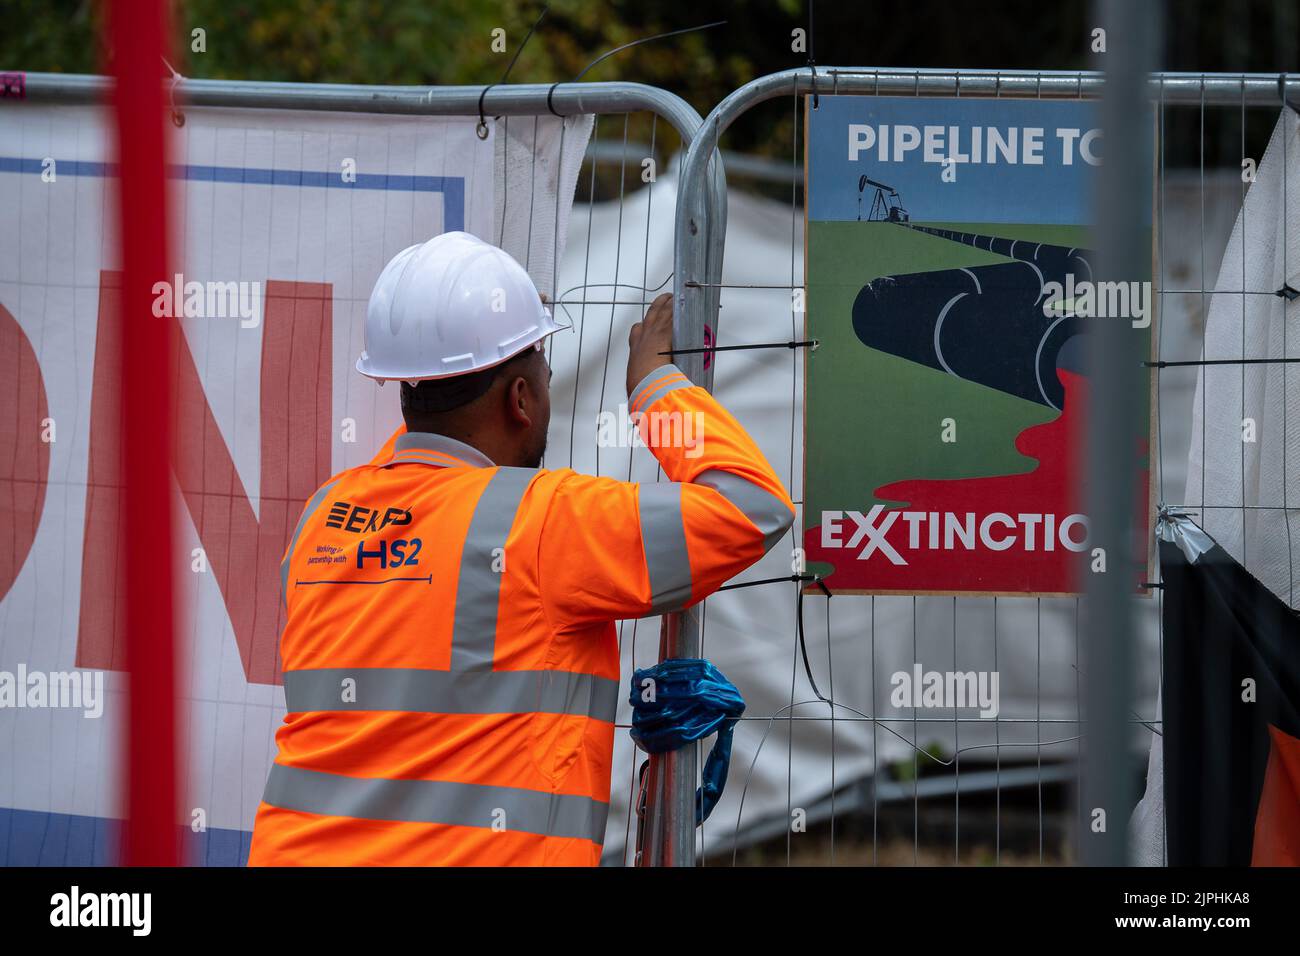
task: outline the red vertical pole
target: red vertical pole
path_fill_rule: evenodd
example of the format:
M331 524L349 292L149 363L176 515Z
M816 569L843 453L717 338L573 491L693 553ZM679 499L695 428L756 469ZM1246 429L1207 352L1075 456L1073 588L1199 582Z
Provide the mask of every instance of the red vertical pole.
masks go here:
M124 782L126 819L123 853L125 865L175 866L179 861L173 574L174 562L170 442L173 429L171 337L175 320L153 316L154 282L169 281L166 184L168 119L163 85L167 16L164 0L110 0L108 45L115 79L113 98L118 168L118 214L122 270L121 428L123 505L125 514L126 656L129 689Z

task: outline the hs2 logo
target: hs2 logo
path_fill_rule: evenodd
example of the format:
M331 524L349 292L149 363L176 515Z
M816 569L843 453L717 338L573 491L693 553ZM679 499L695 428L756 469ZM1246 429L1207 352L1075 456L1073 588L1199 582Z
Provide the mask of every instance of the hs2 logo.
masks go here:
M379 569L418 565L418 555L422 546L422 539L414 538L409 540L399 539L389 542L380 539L376 548L367 549L364 538L358 545L356 551L357 569L365 569L367 561L377 561Z

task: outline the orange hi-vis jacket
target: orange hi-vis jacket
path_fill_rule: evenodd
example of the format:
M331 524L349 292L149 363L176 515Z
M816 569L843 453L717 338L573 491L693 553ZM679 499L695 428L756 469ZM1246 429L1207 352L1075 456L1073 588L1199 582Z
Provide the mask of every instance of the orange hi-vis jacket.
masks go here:
M597 865L606 829L616 708L621 688L614 621L674 611L700 601L763 555L790 528L795 510L780 481L751 438L720 404L669 364L643 379L629 400L629 412L671 481L639 484L557 470L497 466L470 445L431 433L402 432L374 461L333 476L307 503L281 567L289 617L280 642L287 713L276 735L278 750L256 818L249 865Z

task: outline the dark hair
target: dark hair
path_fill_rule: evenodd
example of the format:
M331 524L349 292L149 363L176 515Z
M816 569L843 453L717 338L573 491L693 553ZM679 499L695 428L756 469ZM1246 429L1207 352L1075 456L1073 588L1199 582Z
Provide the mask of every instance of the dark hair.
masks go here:
M404 413L442 413L451 411L469 404L487 392L501 373L514 366L533 354L534 349L530 347L501 363L486 369L440 379L421 381L413 384L403 381L401 385L401 407Z

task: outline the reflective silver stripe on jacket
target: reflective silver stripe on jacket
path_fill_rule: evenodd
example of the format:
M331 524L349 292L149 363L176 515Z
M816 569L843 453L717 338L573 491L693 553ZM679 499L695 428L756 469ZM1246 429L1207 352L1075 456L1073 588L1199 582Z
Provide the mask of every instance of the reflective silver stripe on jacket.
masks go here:
M492 671L501 584L504 573L504 548L524 493L537 470L502 466L489 481L477 503L465 538L460 562L455 603L450 670L462 673L475 670Z
M678 610L691 602L692 580L682 507L682 485L677 483L640 484L638 494L642 540L651 592L651 615ZM793 522L794 515L789 507L776 496L739 475L719 470L710 470L699 475L693 483L715 490L750 520L763 536L764 551L769 550L786 532Z
M393 711L458 714L502 714L541 713L586 716L613 723L620 694L620 682L584 673L551 670L529 671L482 671L456 672L422 669L380 668L330 668L284 672L284 685L288 713L332 711Z
M439 781L353 777L276 764L272 767L263 799L268 805L312 814L378 820L490 828L495 825L506 830L603 843L609 803L585 797L518 788Z
M764 552L770 549L785 533L793 523L794 515L790 508L777 497L759 486L734 473L711 469L697 476L694 483L712 488L717 491L747 517L764 536Z
M670 375L684 375L679 368L671 364L667 364L656 369L647 375L636 387L629 398L628 408L644 411L670 391L693 386L689 379L677 379L652 390L651 386ZM641 399L648 394L649 398L642 404Z
M646 483L638 486L638 505L642 540L651 593L651 615L681 608L690 602L692 578L685 534L680 483Z
M439 452L457 459L468 465L484 467L493 467L491 459L478 449L468 444L444 435L426 432L407 432L397 437L394 446L394 454L383 467L403 461L415 461L420 463L435 464L427 459L422 459L415 455L407 456L403 453L422 450Z
M331 488L335 486L340 479L336 479L320 487L305 506L297 524L284 558L280 569L282 600L287 608L287 586L291 560L293 551L309 516L314 512Z

